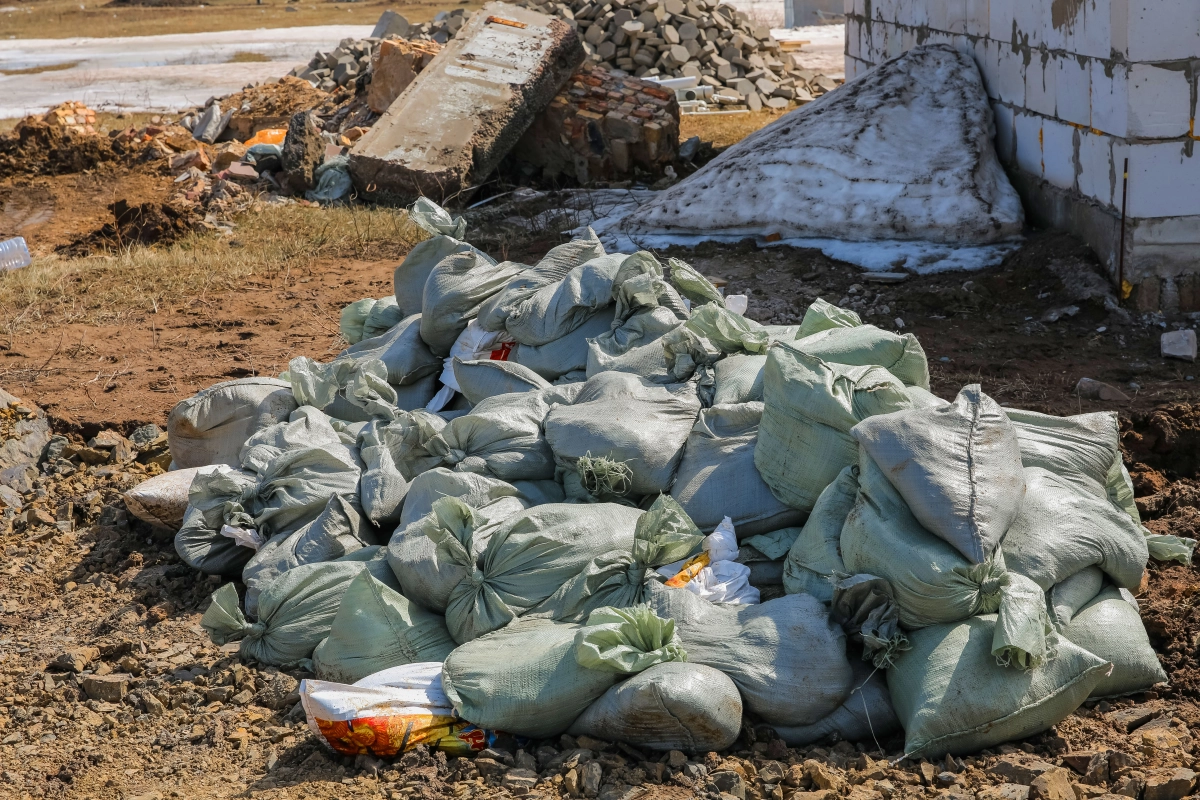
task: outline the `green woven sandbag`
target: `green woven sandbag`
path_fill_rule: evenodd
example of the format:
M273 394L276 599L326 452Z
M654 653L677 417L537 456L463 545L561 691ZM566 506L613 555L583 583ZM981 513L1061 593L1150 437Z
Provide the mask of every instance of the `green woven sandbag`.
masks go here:
M1146 690L1158 683L1166 682L1168 678L1150 643L1135 600L1124 591L1108 585L1077 612L1061 632L1064 638L1102 659L1111 663L1113 667L1111 674L1101 679L1092 691L1091 697L1104 697L1130 694Z
M584 626L539 620L522 620L456 648L444 661L441 685L460 716L478 726L536 738L549 738L564 733L581 713L622 677L664 662L687 660L674 633L674 622L658 617L645 607L627 610L597 609Z
M1054 658L1026 672L999 665L991 652L997 616L989 614L974 617L958 623L931 626L909 634L910 649L899 654L893 667L888 670L888 689L897 715L906 732L905 757L937 759L947 754L967 754L1042 732L1063 720L1086 699L1111 666L1106 661L1059 637Z
M442 616L424 609L409 601L401 594L375 578L366 570L353 579L342 598L328 636L314 650L312 658L315 672L320 679L347 684L352 684L371 674L393 667L416 662L442 662L456 646L449 634Z
M926 355L914 334L896 334L871 325L860 326L830 328L794 341L794 347L831 363L862 366L871 365L882 366L907 385L913 385L929 389L929 371Z
M807 309L795 338L804 338L825 330L836 328L849 328L859 326L863 324L860 317L853 311L836 306L818 297Z
M764 375L764 411L755 452L755 466L777 498L794 508L810 512L822 490L834 481L841 470L857 461L858 445L848 431L864 418L909 408L912 404L899 380L882 367L831 364L801 351L790 343L774 343L769 349Z
M803 527L793 543L785 561L782 584L789 594L807 592L827 604L832 601L834 580L849 574L841 556L840 543L843 526L856 501L858 490L858 466L849 466L821 494Z
M712 405L724 405L763 400L763 372L767 359L766 355L740 354L732 354L718 361L714 366L715 391Z

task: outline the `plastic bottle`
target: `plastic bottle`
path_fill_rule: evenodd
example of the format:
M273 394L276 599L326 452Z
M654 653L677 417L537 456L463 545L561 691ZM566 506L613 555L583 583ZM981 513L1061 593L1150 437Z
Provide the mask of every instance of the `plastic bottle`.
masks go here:
M17 237L0 242L0 271L13 270L31 265L31 255L23 237Z

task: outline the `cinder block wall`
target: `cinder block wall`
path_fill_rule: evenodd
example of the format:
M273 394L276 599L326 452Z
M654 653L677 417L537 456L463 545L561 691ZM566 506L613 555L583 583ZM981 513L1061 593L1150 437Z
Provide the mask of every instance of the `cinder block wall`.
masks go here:
M974 57L993 105L996 147L1035 222L1067 227L1092 245L1116 282L1121 265L1120 253L1123 165L1129 163L1123 274L1142 309L1200 310L1200 136L1196 126L1200 49L1200 0L847 0L846 79L922 43L945 42Z

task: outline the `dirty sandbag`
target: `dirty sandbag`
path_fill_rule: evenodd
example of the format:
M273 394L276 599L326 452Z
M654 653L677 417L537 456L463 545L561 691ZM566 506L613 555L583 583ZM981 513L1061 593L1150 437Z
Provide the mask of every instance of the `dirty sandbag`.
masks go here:
M292 394L301 405L316 408L331 417L346 422L364 422L376 417L391 419L398 411L396 389L387 382L387 369L381 361L375 358L354 359L348 358L321 363L306 357L298 357L291 360L286 375L292 387Z
M677 291L664 278L664 269L651 252L639 251L626 257L614 276L612 294L616 306L615 317L622 323L639 311L657 306L670 310L679 320L686 320L690 312L687 304Z
M651 583L648 588L649 606L661 617L675 619L677 634L690 662L713 667L729 676L740 689L746 711L756 715L769 725L801 725L814 723L831 713L845 700L851 688L852 670L846 655L846 637L842 629L831 621L822 603L807 594L788 595L758 605L718 606L686 591Z
M863 420L851 432L862 448L883 471L922 527L950 543L973 564L983 563L997 547L1020 509L1025 492L1025 478L1017 435L1000 406L981 391L979 385L965 386L952 404L937 409L911 409Z
M882 669L893 665L897 654L908 648L908 639L900 629L899 614L892 588L887 581L876 576L862 574L839 579L835 584L830 609L831 619L842 626L853 643L862 647L863 659Z
M484 330L497 332L505 330L510 316L542 289L558 285L575 269L588 262L605 256L605 249L590 227L583 236L553 247L533 266L518 265L521 270L503 288L489 299L480 310L478 320ZM605 298L606 303L611 297L611 278L603 288L609 296ZM625 256L617 255L618 259L623 260Z
M938 759L947 754L963 755L1028 737L1051 728L1075 711L1109 670L1110 664L1059 636L1054 644L1055 657L1026 672L1000 666L991 653L997 616L988 613L955 623L936 625L909 634L911 649L900 654L895 665L887 671L888 687L895 711L906 732L905 757Z
M441 751L452 757L468 756L496 743L497 732L484 730L459 718L441 688L441 661L409 664L370 675L353 685L309 679L300 682L300 697L310 731L331 750L345 756L369 755L381 758L390 758L419 746Z
M365 570L397 592L399 588L379 546L362 549L335 561L298 566L282 574L263 590L259 598L257 622L249 623L238 606L238 594L233 584L227 584L212 595L212 603L199 622L215 644L222 645L240 639L239 655L244 659L253 658L263 663L280 666L295 665L309 658L317 645L328 636L342 597L355 577Z
M763 372L767 359L766 355L734 354L717 361L714 367L715 390L712 405L726 405L747 402L761 402L763 398Z
M658 383L667 383L673 381L668 372L662 338L667 333L678 328L684 322L671 310L660 306L640 310L621 323L614 318L612 329L589 340L586 373L589 378L606 371L613 371L631 373Z
M258 475L256 493L259 509L254 515L255 527L266 536L294 532L313 520L324 510L329 499L335 495L358 495L362 464L357 446L346 444L328 416L311 407L302 407L292 414L290 420L259 431L246 441L241 454L242 466Z
M443 661L456 646L446 629L444 618L413 603L399 593L364 571L354 578L344 594L328 635L315 649L312 656L314 672L323 680L351 683L388 668L419 662Z
M816 723L800 726L772 726L776 733L791 747L801 747L823 741L831 740L870 744L877 748L901 728L892 704L884 672L865 661L852 658L853 688L843 704L830 714Z
M662 340L668 371L675 381L688 380L701 366L711 366L726 355L737 353L761 354L765 352L769 341L766 331L757 323L718 305L710 303L693 310L683 325L665 334Z
M439 524L426 523L425 533L436 545L437 561L457 566L460 578L451 590L445 611L448 629L457 641L465 642L505 625L545 602L595 559L611 552L632 553L641 511L614 504L552 504L534 507L496 523L476 525L477 516L457 498L443 498L434 503L433 519ZM477 532L488 537L486 545L481 548L473 541ZM414 594L410 599L425 602Z
M656 568L688 559L699 552L707 537L700 532L679 505L669 495L659 495L647 511L639 515L635 525L633 541L629 548L616 548L593 559L579 568L576 575L564 580L561 586L542 602L526 611L523 615L569 621L580 621L594 609L607 606L624 608L645 602L646 581Z
M305 192L305 199L314 202L331 202L339 200L350 194L353 189L353 184L348 170L349 156L343 155L327 159L315 169L314 176L317 186Z
M257 479L253 473L221 465L210 472L196 474L188 490L188 505L181 526L174 539L175 550L184 563L207 574L236 577L254 554L255 550L240 545L232 538L220 532L228 526L253 529L255 524L253 516L258 510L256 491Z
M446 356L459 335L476 316L484 302L501 290L509 281L520 273L521 265L510 262L496 264L476 251L454 253L444 258L431 271L424 287L421 314L421 335L435 355Z
M588 736L605 741L619 742L658 751L679 750L690 754L724 750L734 744L741 729L742 701L736 686L726 675L711 667L683 662L669 662L656 665L610 688L578 717L567 732L574 736Z
M826 603L832 602L834 581L849 574L842 558L840 544L843 525L856 501L858 489L858 466L854 465L845 468L831 484L822 491L811 513L789 551L784 568L783 585L789 594L806 592Z
M236 467L240 466L238 455L244 442L256 431L286 419L299 405L293 397L288 382L273 378L247 378L215 384L176 405L168 417L167 432L173 467L177 469L220 464Z
M412 315L395 322L385 330L364 338L339 354L337 360L349 359L356 362L377 358L386 368L387 382L396 387L411 385L429 376L438 374L442 368L442 360L431 352L420 336L420 315Z
M344 339L352 345L361 341L382 335L404 319L393 294L379 299L368 298L349 304L342 310L339 320L339 329Z
M624 463L630 470L628 494L635 496L656 494L670 490L688 436L700 410L700 404L693 389L687 384L663 386L633 375L617 372L606 372L589 379L572 406L554 406L544 420L546 438L558 464L566 470L578 471L579 458L586 457ZM586 476L580 473L586 487Z
M797 527L787 527L768 532L747 537L739 542L739 551L738 560L747 563L751 561L782 561L786 558L800 532L801 528ZM753 558L742 558L752 552L759 557Z
M281 574L299 565L332 561L366 547L379 544L379 533L363 515L357 496L334 495L328 501L324 510L310 523L292 533L283 533L273 536L260 546L242 571L242 581L245 586L245 610L248 615L257 616L258 599L261 591Z
M542 287L511 310L505 322L506 330L521 345L542 346L570 334L601 309L612 303L612 280L625 257L619 254L600 256L574 268L561 281Z
M711 533L725 516L730 516L739 536L746 537L800 524L804 519L804 513L785 505L774 496L754 466L754 452L763 410L762 402L750 402L735 405L715 406L701 411L691 431L670 492L701 530Z
M1068 480L1041 468L1032 467L1025 470L1028 489L1018 514L1005 536L1003 550L1008 570L1031 578L1044 592L1079 571L1091 566L1099 567L1117 587L1133 589L1139 585L1149 556L1146 540L1140 529L1126 514L1106 500L1080 491Z
M1060 632L1068 625L1077 612L1098 595L1105 585L1105 574L1097 567L1088 567L1056 584L1047 594L1047 603L1052 623Z
M460 217L451 220L447 212L421 197L409 212L409 219L432 236L416 244L394 271L393 278L394 293L401 313L405 317L422 312L424 288L430 274L441 261L454 254L470 254L483 263L496 263L486 254L462 240L467 223ZM433 213L420 212L416 207L425 202L437 210Z
M453 217L443 208L433 201L425 197L419 197L407 210L408 219L422 229L432 235L444 235L462 240L466 233L467 223L463 217Z
M367 516L373 523L382 527L394 526L400 519L404 501L411 483L417 476L441 463L441 458L430 454L424 447L424 443L441 431L446 423L438 416L422 410L397 414L393 420L373 420L365 425L359 434L358 447L364 466L360 482L359 493L362 506Z
M543 423L550 408L538 391L499 395L486 399L473 407L470 413L452 420L438 433L422 444L429 455L442 457L441 464L456 470L488 474L506 481L552 479L556 473L554 456L543 432Z
M1148 690L1156 684L1167 682L1168 678L1152 647L1135 601L1124 591L1107 585L1089 602L1081 608L1061 631L1062 637L1113 665L1112 672L1093 688L1091 697L1121 696Z
M412 480L405 499L398 529L402 529L429 513L434 502L441 497L457 497L473 508L479 508L503 497L515 497L525 508L550 503L561 503L564 499L562 486L553 480L506 482L488 475L454 471L441 466L422 473Z
M751 569L744 564L738 563L739 551L736 531L729 517L725 517L712 533L704 538L702 552L693 557L657 568L657 573L667 579L665 585L672 588L683 588L710 602L733 604L751 604L760 602L760 592L750 583Z
M925 389L929 389L929 372L926 354L914 334L896 334L871 325L831 328L794 341L796 348L829 362L858 366L873 365L882 366L907 385L915 385Z
M459 647L448 656L443 667L443 687L459 715L480 725L534 738L550 738L565 732L577 717L624 675L639 672L657 664L687 659L670 622L644 608L627 610L597 609L583 626L539 620L522 620Z
M216 471L216 465L173 470L145 480L123 493L122 498L129 512L139 519L151 525L173 531L179 531L188 507L188 494L192 481L197 474Z
M493 360L481 360L465 361L455 358L452 363L458 389L474 406L488 398L498 395L541 390L550 386L549 382L530 369L514 362Z
M516 497L505 495L475 508L458 498L447 498L458 502L435 502L430 512L406 526L396 530L389 543L387 556L389 564L409 599L428 609L444 615L454 588L472 575L473 566L466 566L439 551L437 544L426 532L433 528L464 529L455 535L471 537L470 553L476 557L482 552L496 523L525 510L525 504Z
M577 371L586 372L589 354L589 340L608 334L612 327L615 309L610 306L594 314L570 334L541 346L517 345L510 354L509 360L528 368L550 382ZM586 380L586 375L578 380Z
M830 303L821 298L817 298L807 309L795 337L797 339L804 338L828 329L857 327L863 324L861 318L853 311L841 308Z
M858 445L849 430L866 418L912 407L901 382L882 367L830 364L797 349L790 343L773 343L769 349L764 374L764 411L755 452L755 465L763 479L782 502L803 511L810 511L823 489L835 480L842 469L858 461Z
M670 270L669 279L681 296L697 306L712 303L722 308L726 306L724 295L714 284L687 263L679 259L669 258L667 264Z

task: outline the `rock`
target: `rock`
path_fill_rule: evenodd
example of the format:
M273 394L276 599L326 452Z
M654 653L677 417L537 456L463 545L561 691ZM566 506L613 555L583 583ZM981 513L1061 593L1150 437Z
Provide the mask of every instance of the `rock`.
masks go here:
M840 793L845 785L844 779L832 772L822 763L814 759L808 759L804 763L805 774L814 787L824 790L829 790Z
M590 761L579 768L579 788L584 796L589 797L594 797L598 795L603 771L601 765L595 761Z
M254 693L249 689L245 689L231 696L230 702L237 705L246 705L254 698Z
M496 759L485 757L476 757L473 762L475 767L483 777L498 777L503 775L508 769L506 765Z
M1123 732L1132 732L1155 717L1161 714L1161 709L1139 705L1113 711L1105 715L1105 719L1117 730Z
M132 676L124 673L116 673L108 675L100 676L93 675L84 677L82 685L84 692L89 698L102 702L115 703L121 702L126 695Z
M785 781L786 770L784 765L777 761L763 761L757 768L757 777L765 783L776 784Z
M609 743L589 736L584 735L577 737L576 741L579 749L597 752L609 749L611 745Z
M532 769L515 768L508 771L504 776L501 782L501 786L516 795L523 795L532 790L538 781L538 773Z
M1055 765L1039 760L1024 758L1014 755L1009 755L1001 758L987 772L1008 782L1028 786L1038 777L1050 770L1056 769Z
M866 272L860 278L867 283L896 284L901 283L909 279L910 274L905 272Z
M676 750L671 750L668 755L668 766L675 769L681 768L687 763L688 759L686 755L680 751Z
M55 668L80 674L89 664L100 656L100 649L90 646L69 649L59 655L51 665Z
M538 773L538 764L537 760L534 756L523 749L517 751L515 758L515 768L527 770Z
M1163 768L1151 771L1146 775L1144 788L1142 796L1144 800L1179 800L1189 794L1196 781L1196 773L1189 769L1183 768Z
M960 780L959 776L953 772L945 771L940 773L936 776L934 785L938 788L948 788L959 784Z
M1075 794L1076 800L1092 800L1108 793L1104 787L1075 782L1072 782L1072 788Z
M1139 798L1145 785L1145 775L1135 772L1121 778L1114 782L1113 787L1113 791L1118 795L1125 797Z
M373 30L370 38L377 39L385 39L389 37L407 38L411 25L405 17L398 13L389 9L384 11Z
M1166 332L1161 335L1160 342L1161 354L1163 358L1172 358L1194 362L1197 356L1197 338L1195 330L1191 329Z
M981 787L977 793L977 800L1028 800L1030 792L1030 787L1014 783L1001 783L1003 784Z
M1041 316L1040 321L1044 323L1053 323L1058 321L1064 317L1073 317L1081 310L1076 304L1063 307L1049 309Z
M709 776L710 780L722 794L728 794L741 800L745 800L746 794L746 786L743 777L733 770L715 771Z
M933 786L938 770L934 765L923 760L919 765L919 770L922 781L926 786Z
M281 171L279 178L281 185L284 190L293 194L301 194L315 186L315 170L323 162L326 144L322 137L314 114L310 110L297 113L291 117L284 143L281 149Z
M165 705L152 693L148 691L144 691L140 696L140 700L147 713L153 716L163 716L167 711Z
M1128 402L1130 398L1118 389L1108 384L1083 376L1078 382L1075 390L1077 395L1084 399L1099 400L1109 402Z
M212 162L211 172L219 172L240 161L249 149L244 144L234 141L230 141L217 146Z
M0 388L0 414L17 420L0 445L0 482L20 493L28 491L26 473L34 468L41 460L52 437L49 424L44 412L34 404L25 402Z
M218 702L223 703L228 701L233 695L235 691L234 687L228 686L216 686L206 690L205 697L208 702Z
M138 448L144 448L155 442L155 440L164 433L157 425L150 423L139 427L132 432L129 438Z
M786 800L836 800L839 796L836 792L825 790L820 790L816 791L795 791L785 795Z
M1053 767L1035 778L1030 784L1029 800L1076 800L1075 793L1071 785L1070 774L1065 768Z
M286 673L276 671L260 675L259 679L262 684L254 698L255 703L269 709L281 709L294 705L299 699L299 681Z
M1180 748L1190 737L1187 727L1184 723L1170 716L1162 716L1139 728L1136 733L1143 745L1162 750L1166 750Z

